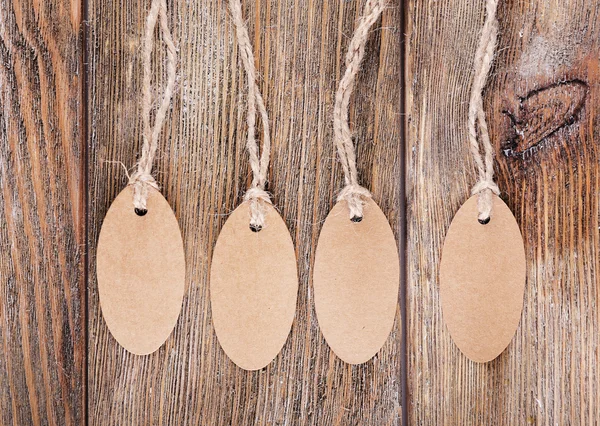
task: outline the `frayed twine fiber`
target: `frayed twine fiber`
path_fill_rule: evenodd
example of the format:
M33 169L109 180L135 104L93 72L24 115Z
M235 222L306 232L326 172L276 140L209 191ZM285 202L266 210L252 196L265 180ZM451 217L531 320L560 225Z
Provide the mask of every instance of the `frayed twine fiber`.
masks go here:
M133 205L137 209L145 212L149 186L158 190L158 186L151 173L152 167L158 144L158 140L173 93L176 77L176 49L168 26L166 0L153 0L148 15L142 43L143 88L142 105L143 133L143 144L140 158L137 169L130 177L129 184L133 186ZM154 31L158 20L163 40L167 48L167 82L163 96L155 115L154 125L151 125L152 97L151 74L151 59L153 48Z
M252 47L246 26L242 16L241 4L239 0L230 0L229 4L233 21L236 27L237 38L241 60L247 76L248 85L247 106L247 119L248 131L246 147L249 154L249 162L254 176L251 185L243 199L250 202L250 225L252 229L259 230L264 227L266 210L262 203L272 203L269 194L265 191L270 155L270 143L269 120L262 96L256 82L256 72ZM256 118L257 108L261 117L263 132L263 146L259 158L259 148L256 139Z
M336 95L334 109L334 139L343 169L345 182L345 186L339 194L336 201L347 200L351 219L362 219L365 201L371 197L371 193L359 184L356 163L356 155L349 125L349 102L354 89L357 74L360 70L360 65L365 53L365 48L371 27L379 18L385 6L385 0L368 0L366 4L361 18L350 43L346 57L346 70L340 82Z
M474 61L475 75L472 88L469 107L468 124L470 149L478 171L478 181L472 188L472 195L479 194L478 201L478 218L481 223L485 223L489 221L492 209L492 194L500 195L500 191L494 180L494 151L491 143L483 106L482 92L486 82L494 57L497 39L498 25L496 14L498 0L487 0L486 7L486 18ZM484 150L483 159L477 137L478 130Z

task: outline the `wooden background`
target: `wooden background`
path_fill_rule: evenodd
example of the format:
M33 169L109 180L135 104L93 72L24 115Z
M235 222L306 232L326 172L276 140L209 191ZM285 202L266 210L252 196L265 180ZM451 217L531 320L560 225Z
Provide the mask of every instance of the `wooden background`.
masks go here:
M500 1L498 55L486 94L486 109L497 150L498 181L504 198L517 217L526 245L528 277L521 323L513 342L497 360L487 364L470 363L453 344L442 320L437 275L440 252L447 226L476 179L468 153L466 122L473 56L484 16L483 1L426 2L393 0L373 30L351 110L362 183L372 190L406 252L406 276L393 333L380 353L364 366L346 366L331 353L317 327L311 285L311 267L320 228L343 181L332 142L331 116L336 83L344 68L343 55L365 0L247 1L243 5L254 47L260 84L272 122L274 143L268 187L291 232L297 250L300 284L297 314L290 337L277 359L261 372L245 372L232 365L220 348L214 334L208 299L208 270L215 240L227 216L239 202L251 178L244 146L245 82L224 0L169 1L170 21L179 50L177 91L161 140L155 174L182 227L187 260L186 296L177 326L164 347L149 357L126 354L109 334L99 309L95 270L95 247L104 214L127 180L120 162L132 168L140 145L140 37L149 0L0 0L0 425L177 425L181 424L232 425L593 424L600 419L599 284L598 132L600 3L587 0ZM156 52L154 67L158 90L164 69L164 53Z

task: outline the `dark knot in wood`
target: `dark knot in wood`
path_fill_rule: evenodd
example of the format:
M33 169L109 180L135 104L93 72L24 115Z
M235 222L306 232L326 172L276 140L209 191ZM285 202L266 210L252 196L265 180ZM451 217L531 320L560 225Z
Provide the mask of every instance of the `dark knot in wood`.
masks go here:
M562 128L574 124L579 118L579 114L584 104L588 89L586 82L579 80L571 80L557 83L531 91L524 98L519 98L518 106L515 111L506 110L502 111L510 118L511 128L501 148L504 154L509 157L519 157L529 151L534 150L539 144Z

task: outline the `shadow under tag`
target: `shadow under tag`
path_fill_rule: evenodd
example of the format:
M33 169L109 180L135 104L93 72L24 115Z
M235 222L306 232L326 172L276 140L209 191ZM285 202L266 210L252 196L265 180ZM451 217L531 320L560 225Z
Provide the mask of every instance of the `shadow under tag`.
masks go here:
M284 221L272 205L265 203L266 214L265 225L258 233L250 229L250 204L244 201L230 216L224 225L215 246L210 273L210 294L212 315L216 334L223 350L234 363L245 370L258 370L269 364L278 354L287 340L295 314L298 289L297 263L292 239Z
M128 186L114 200L103 222L98 242L97 257L97 274L100 303L104 319L111 333L120 345L133 354L144 355L154 352L167 340L175 325L181 309L185 284L185 259L181 233L175 216L167 201L157 190L149 189L146 215L137 216L132 205L133 193L132 187Z
M374 201L368 200L364 207L364 215L361 222L350 221L347 201L340 201L334 206L324 223L317 246L313 278L315 306L319 326L327 342L336 355L344 361L351 364L359 364L370 360L380 349L386 341L393 326L398 304L399 282L399 259L395 237L385 216Z
M468 199L455 215L445 239L440 266L440 295L444 320L454 342L465 356L476 362L486 362L494 359L503 352L513 338L521 317L526 276L525 252L522 238L517 222L507 205L498 197L493 194L493 208L490 222L484 225L478 222L477 194Z

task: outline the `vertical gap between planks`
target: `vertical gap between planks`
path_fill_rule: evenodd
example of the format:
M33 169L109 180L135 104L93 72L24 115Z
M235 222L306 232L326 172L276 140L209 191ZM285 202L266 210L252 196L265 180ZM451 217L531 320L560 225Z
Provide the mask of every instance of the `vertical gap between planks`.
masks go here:
M401 391L402 413L402 426L408 426L408 400L407 341L407 305L406 301L407 281L407 229L406 178L407 163L406 150L407 137L406 130L406 79L406 45L405 40L407 4L407 0L399 0L399 29L400 67L398 76L400 88L399 111L398 109L400 128L400 171L401 175L399 189L400 196L399 229L400 275L400 303L401 325Z
M81 0L80 43L80 68L81 72L80 91L80 97L82 105L80 109L81 142L82 146L83 167L81 188L84 218L83 222L84 232L83 275L84 291L83 322L84 326L85 352L83 359L84 366L83 375L83 417L85 426L89 425L89 392L88 385L89 357L89 296L88 292L89 282L89 223L90 213L89 160L89 143L90 139L88 123L89 114L88 97L89 84L88 77L88 44L89 30L88 21L89 17L88 0Z

